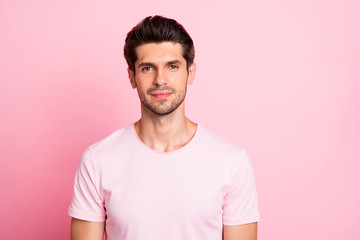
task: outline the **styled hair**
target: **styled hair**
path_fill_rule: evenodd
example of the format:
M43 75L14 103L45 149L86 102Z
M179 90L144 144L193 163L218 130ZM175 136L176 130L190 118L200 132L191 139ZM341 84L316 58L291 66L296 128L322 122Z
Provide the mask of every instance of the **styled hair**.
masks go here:
M135 75L135 63L137 60L136 48L141 45L149 43L153 43L170 42L178 43L182 45L182 57L186 60L187 64L187 70L194 60L195 52L193 42L190 36L186 31L183 26L176 21L175 20L156 15L157 16L149 16L145 18L139 23L128 33L125 41L124 50L124 56L127 62L129 68Z

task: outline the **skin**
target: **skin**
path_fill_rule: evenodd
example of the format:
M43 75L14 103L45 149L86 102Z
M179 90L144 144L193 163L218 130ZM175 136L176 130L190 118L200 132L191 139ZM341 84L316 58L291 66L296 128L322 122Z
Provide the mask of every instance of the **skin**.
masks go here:
M185 116L185 100L187 85L192 84L195 76L196 66L194 62L187 70L186 60L182 56L182 46L178 43L168 42L144 44L136 48L137 60L135 63L135 73L128 68L128 73L130 81L132 87L137 90L141 104L141 118L135 124L135 129L139 138L148 146L156 151L163 152L167 152L174 151L186 145L193 137L198 126ZM71 240L103 240L105 223L89 222L73 218L71 226ZM242 225L230 226L223 225L223 240L257 240L257 223L251 223Z
M252 223L232 226L223 225L223 239L226 240L257 240L257 222Z
M186 61L182 56L182 48L180 44L169 42L153 43L142 45L137 48L137 55L138 59L135 63L135 73L128 69L130 82L133 88L137 90L141 103L141 119L135 123L135 128L140 139L147 145L156 151L165 152L173 151L182 147L188 143L196 132L197 125L189 120L185 115L185 102L181 100L185 99L187 85L192 83L195 77L196 65L192 64L187 70L186 65ZM168 93L171 95L162 97L156 94ZM172 112L167 114L158 114L159 112L163 113ZM162 91L160 89L172 89ZM177 106L175 110L173 106ZM150 104L153 109L150 109Z
M72 218L71 225L71 240L103 240L104 236L105 222L94 222L86 221L74 218Z

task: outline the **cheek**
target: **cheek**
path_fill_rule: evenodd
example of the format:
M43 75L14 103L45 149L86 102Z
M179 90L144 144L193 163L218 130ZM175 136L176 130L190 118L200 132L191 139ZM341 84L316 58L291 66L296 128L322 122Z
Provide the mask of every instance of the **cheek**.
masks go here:
M140 90L140 89L143 90L147 88L147 84L148 80L144 78L137 78L136 81L137 88Z
M143 101L145 101L146 96L145 92L138 88L137 87L137 92L140 100Z
M181 72L183 73L179 73L175 75L175 74L171 76L170 77L169 79L171 83L180 87L181 86L187 83L188 76L187 72Z
M142 86L139 86L139 84L137 89L139 94L140 95L144 96L147 89Z

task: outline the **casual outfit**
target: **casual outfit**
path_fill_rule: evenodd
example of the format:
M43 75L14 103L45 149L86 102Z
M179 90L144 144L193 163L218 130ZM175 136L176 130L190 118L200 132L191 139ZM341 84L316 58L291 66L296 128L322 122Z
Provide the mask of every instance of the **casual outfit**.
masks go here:
M106 232L108 240L221 240L223 225L235 225L256 222L260 220L257 202L257 197L253 172L251 164L245 151L241 148L227 140L199 126L194 136L186 146L171 152L159 152L150 148L139 139L133 124L131 126L118 130L103 140L89 147L84 153L78 165L75 178L73 198L68 212L70 216L84 220L98 222L106 221Z

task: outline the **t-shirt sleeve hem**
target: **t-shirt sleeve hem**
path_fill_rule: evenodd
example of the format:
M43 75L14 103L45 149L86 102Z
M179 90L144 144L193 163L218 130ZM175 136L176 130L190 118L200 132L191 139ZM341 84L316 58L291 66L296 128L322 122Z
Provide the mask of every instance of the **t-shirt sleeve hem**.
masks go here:
M226 225L232 226L233 225L238 225L250 223L257 222L261 221L260 220L260 216L258 215L256 216L246 218L238 219L230 219L232 220L227 219L223 219L223 224Z
M69 208L68 213L71 217L87 221L98 222L104 222L106 218L106 216L93 216L77 212Z

